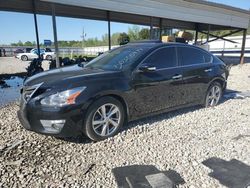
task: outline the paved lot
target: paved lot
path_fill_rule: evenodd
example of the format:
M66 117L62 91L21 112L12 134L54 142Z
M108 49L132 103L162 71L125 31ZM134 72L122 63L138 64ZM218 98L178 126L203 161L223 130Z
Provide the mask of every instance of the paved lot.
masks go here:
M11 74L27 72L26 71L25 67L29 66L29 61L22 61L16 58L12 57L0 57L0 75L3 74ZM44 61L42 65L44 69L44 70L48 70L49 66L48 61Z
M249 121L250 113L250 98L236 99L230 97L224 99L221 104L214 108L189 108L144 119L130 123L119 135L104 141L95 143L86 139L65 141L50 137L40 135L24 130L21 126L16 116L18 104L10 104L0 109L0 187L109 187L117 187L117 179L119 184L124 183L129 187L129 185L137 185L134 187L143 187L147 184L155 185L156 182L174 183L179 187L187 187L192 188L245 187L250 181L250 125ZM233 67L228 83L228 89L236 91L250 91L250 64ZM122 169L116 167L123 167Z

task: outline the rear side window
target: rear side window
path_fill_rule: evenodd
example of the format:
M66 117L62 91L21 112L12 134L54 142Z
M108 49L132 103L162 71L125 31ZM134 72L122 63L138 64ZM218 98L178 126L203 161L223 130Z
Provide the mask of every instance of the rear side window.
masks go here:
M195 48L187 47L178 47L178 55L179 61L182 66L189 65L197 64L210 63L212 62L212 56L205 52L201 50Z
M167 48L162 48L157 50L146 59L143 64L146 65L151 66L155 66L157 69L166 68L176 67L177 66L176 55L175 47L165 47Z
M212 63L213 61L213 56L205 52L202 52L203 54L204 59L205 63Z

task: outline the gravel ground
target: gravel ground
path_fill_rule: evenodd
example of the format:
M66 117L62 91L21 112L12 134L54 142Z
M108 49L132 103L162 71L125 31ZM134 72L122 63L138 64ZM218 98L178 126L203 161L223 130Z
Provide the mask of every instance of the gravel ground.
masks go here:
M121 133L114 137L97 143L92 142L87 139L77 140L80 142L69 140L67 141L40 135L24 130L18 121L16 115L18 104L10 104L0 109L0 187L102 187L117 187L116 182L111 170L116 167L120 167L130 165L153 165L160 171L174 170L184 179L185 183L177 186L180 187L209 187L207 188L230 186L219 181L215 178L208 175L213 171L201 162L215 157L227 161L235 159L245 164L246 169L250 169L250 127L249 123L250 111L250 98L243 99L230 99L224 100L221 104L214 108L189 108L144 119L130 123ZM250 91L250 64L242 66L237 66L232 68L228 84L228 89L239 91ZM235 168L230 171L220 170L232 179L233 183L237 182L241 183L243 179L237 179L247 174L238 175L243 171L238 171ZM88 171L89 166L93 167Z
M0 57L0 74L10 74L21 73L26 72L26 67L29 66L29 62L31 61L22 61L16 58L12 57ZM44 70L48 70L49 69L49 65L48 61L43 61L42 68L43 66Z

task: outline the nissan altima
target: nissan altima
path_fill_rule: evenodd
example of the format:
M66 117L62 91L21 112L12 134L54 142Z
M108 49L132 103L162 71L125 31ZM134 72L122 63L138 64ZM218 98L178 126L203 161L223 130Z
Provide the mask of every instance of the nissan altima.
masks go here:
M18 114L19 119L24 128L38 133L60 137L70 137L84 134L91 139L97 141L102 140L117 134L122 126L125 126L128 121L151 115L196 105L202 105L206 107L213 107L218 104L225 89L228 75L228 71L226 66L220 59L208 52L198 47L179 43L164 43L151 41L151 42L132 43L116 48L101 55L85 65L81 64L40 73L27 79L21 91L21 102Z

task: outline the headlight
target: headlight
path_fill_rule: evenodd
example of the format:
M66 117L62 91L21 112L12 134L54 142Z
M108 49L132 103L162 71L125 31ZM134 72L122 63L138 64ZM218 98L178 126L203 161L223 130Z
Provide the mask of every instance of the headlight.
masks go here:
M44 98L41 100L41 104L47 106L63 106L73 104L75 104L75 99L80 95L82 91L86 89L86 87L80 87L76 88L60 92L57 93Z

